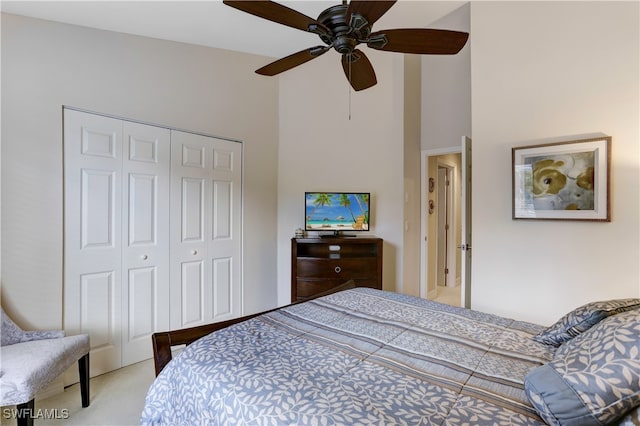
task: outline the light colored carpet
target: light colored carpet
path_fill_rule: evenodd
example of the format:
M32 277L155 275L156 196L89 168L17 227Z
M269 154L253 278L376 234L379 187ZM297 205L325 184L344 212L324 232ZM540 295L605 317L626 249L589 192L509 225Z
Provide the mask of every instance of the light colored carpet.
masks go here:
M437 286L437 294L435 301L454 306L461 307L461 286L452 287L442 286Z
M67 417L62 415L64 409L68 414L68 418L37 418L33 421L35 426L80 425L139 425L147 390L155 378L153 360L147 360L99 376L93 377L90 382L90 406L82 409L81 402L80 389L78 384L70 386L62 393L41 400L35 399L35 413L47 411L57 413L59 417ZM15 425L17 421L5 419L2 415L2 425Z

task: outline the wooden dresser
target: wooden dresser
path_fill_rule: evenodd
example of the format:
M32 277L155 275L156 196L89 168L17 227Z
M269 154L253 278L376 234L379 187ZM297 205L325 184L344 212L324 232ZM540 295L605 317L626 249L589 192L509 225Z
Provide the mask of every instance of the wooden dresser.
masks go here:
M383 240L379 238L369 238L353 237L341 238L292 238L292 254L291 263L292 267L291 296L292 302L308 299L318 293L327 291L344 283L349 280L354 280L356 286L382 289L382 262Z

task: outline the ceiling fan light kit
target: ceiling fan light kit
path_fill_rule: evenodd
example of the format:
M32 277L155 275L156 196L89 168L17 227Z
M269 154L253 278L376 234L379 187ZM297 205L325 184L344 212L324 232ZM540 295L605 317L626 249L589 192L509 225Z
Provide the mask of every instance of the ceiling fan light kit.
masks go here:
M400 29L391 29L372 32L372 25L394 5L397 1L369 0L354 0L330 7L321 12L317 20L278 3L267 0L223 0L224 4L253 15L290 27L317 34L325 45L308 48L275 61L257 70L257 74L273 76L303 64L322 55L332 48L342 56L341 60L346 78L355 91L364 90L377 84L375 72L365 53L356 47L361 44L365 44L370 48L383 51L417 54L457 54L467 42L468 33L456 31L416 28Z

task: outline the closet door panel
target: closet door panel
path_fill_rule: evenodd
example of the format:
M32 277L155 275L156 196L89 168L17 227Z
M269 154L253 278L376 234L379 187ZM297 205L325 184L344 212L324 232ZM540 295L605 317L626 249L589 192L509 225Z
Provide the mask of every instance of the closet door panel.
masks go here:
M128 280L128 303L129 309L127 313L128 321L128 326L127 335L130 341L149 338L149 335L155 331L157 322L155 313L155 307L153 302L157 293L157 267L146 267L144 268L129 269Z
M204 310L205 309L204 302L204 263L201 261L186 261L181 264L182 269L181 274L181 299L182 303L181 308L182 315L181 322L184 327L188 327L194 325L203 323L205 321Z
M172 175L171 184L171 283L171 328L182 328L207 323L207 314L210 310L210 293L211 267L206 261L207 246L205 241L211 225L207 219L211 214L210 182L208 176L207 153L208 145L205 137L188 133L171 131L171 171Z
M111 358L105 355L115 351L119 352L120 325L117 321L120 317L113 311L112 306L117 305L115 298L117 291L115 287L119 281L112 271L107 272L83 274L80 278L81 308L80 317L80 327L83 333L90 333L92 352L97 355L101 362L101 369L114 369L120 367L119 356Z
M180 202L181 204L181 241L184 243L202 243L204 240L204 220L207 208L205 197L205 190L206 180L201 178L182 177L182 190Z
M123 175L126 182L122 206L123 213L122 239L123 243L123 310L122 361L124 366L152 357L151 333L169 328L169 284L169 219L170 157L170 130L158 127L123 121L123 136L125 157L123 161Z
M213 210L212 221L213 225L212 230L212 240L227 240L232 238L232 227L233 223L232 218L233 213L232 208L233 183L225 181L212 181L213 194L212 197L214 201L213 206Z
M208 241L210 261L213 265L212 286L213 297L212 306L212 321L222 321L240 315L242 309L241 260L241 208L242 196L241 192L242 170L242 145L238 143L219 139L213 139L211 177L212 175L212 232Z
M122 275L121 213L122 181L122 121L110 118L64 109L64 219L65 233L64 256L64 328L68 334L89 333L91 337L91 377L121 367ZM67 384L76 381L77 373L71 373L64 378Z
M229 319L241 315L241 271L240 266L241 244L240 228L241 212L241 143L172 130L172 200L179 200L172 203L172 220L179 216L179 223L172 222L172 271L184 271L180 273L172 272L172 280L181 282L182 291L172 290L172 328L179 328ZM194 276L183 272L194 262L200 262L202 286L196 286Z
M115 199L119 192L116 187L117 172L112 170L83 169L81 171L81 198L80 202L81 210L81 240L82 249L103 248L109 249L114 247L115 243L116 219L116 208L120 206Z
M212 302L213 310L213 315L216 319L221 317L225 318L234 315L233 297L234 295L233 282L233 259L229 258L218 258L213 260L212 268L213 272L213 298Z
M136 173L129 173L129 219L128 240L129 246L141 246L153 244L157 244L157 218L158 176Z

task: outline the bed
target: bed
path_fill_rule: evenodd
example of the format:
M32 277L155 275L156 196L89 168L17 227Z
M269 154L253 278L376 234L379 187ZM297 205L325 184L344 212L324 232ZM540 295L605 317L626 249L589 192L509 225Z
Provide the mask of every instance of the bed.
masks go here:
M149 389L140 422L145 425L312 425L402 424L421 425L537 425L549 423L582 425L616 423L635 424L639 402L640 364L637 351L640 344L640 300L608 301L604 309L588 308L587 313L575 310L550 328L400 294L367 288L353 288L215 327L217 331L194 329L158 334L154 339L157 378ZM593 387L607 389L606 378L584 380L579 373L594 366L576 368L569 360L588 364L594 357L617 374L612 395L598 389L594 398ZM591 337L610 345L601 356L584 356L584 345L592 349ZM191 343L172 360L167 348L180 343ZM623 330L622 341L617 340L612 330ZM571 371L578 371L577 385L571 381Z

